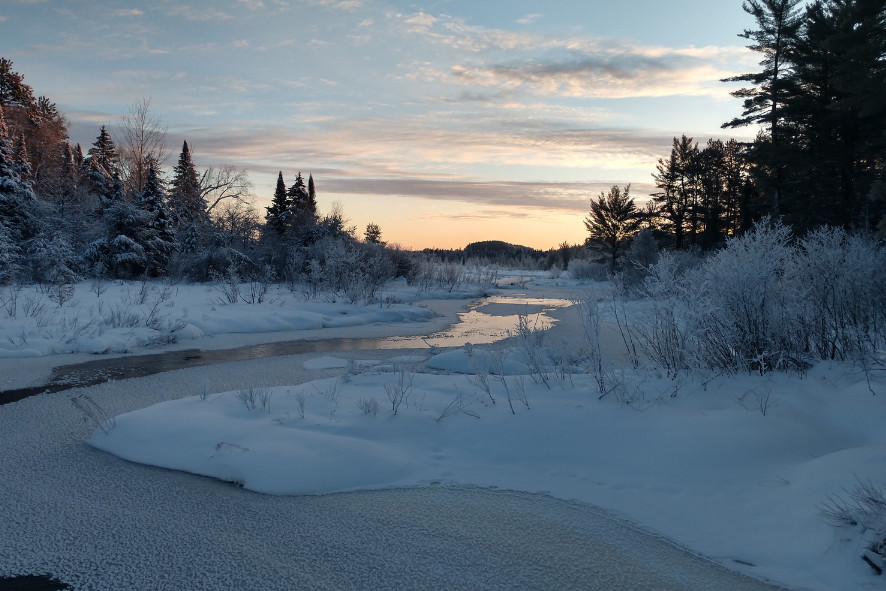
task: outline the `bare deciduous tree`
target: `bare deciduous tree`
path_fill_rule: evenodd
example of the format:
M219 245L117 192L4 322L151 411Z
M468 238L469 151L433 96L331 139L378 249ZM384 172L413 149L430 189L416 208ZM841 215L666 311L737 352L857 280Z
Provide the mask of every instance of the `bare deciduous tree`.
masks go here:
M143 189L147 176L147 171L149 163L153 162L156 167L161 166L165 161L167 154L165 143L167 130L160 117L151 111L151 98L144 98L129 107L129 113L120 121L120 131L121 137L119 143L125 181L128 188L137 192Z
M209 168L204 171L200 179L200 187L201 195L207 203L207 213L212 213L215 207L223 201L231 199L247 203L252 194L253 185L249 179L246 169L238 169L230 165L226 165L218 168Z

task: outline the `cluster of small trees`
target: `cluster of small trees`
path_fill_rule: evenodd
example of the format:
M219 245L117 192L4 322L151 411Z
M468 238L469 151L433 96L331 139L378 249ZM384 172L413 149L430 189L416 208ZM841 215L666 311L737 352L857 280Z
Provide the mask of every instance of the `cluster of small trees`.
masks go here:
M371 298L380 283L405 266L400 255L384 248L379 227L371 223L367 228L365 243L361 243L337 206L324 216L318 214L314 179L310 175L306 184L300 172L288 189L280 172L275 193L263 219L250 204L251 186L245 170L223 167L197 172L187 140L183 144L176 165L164 176L166 134L159 118L152 113L147 99L133 106L119 126L118 142L104 125L87 153L68 142L67 124L52 102L44 97L37 98L9 60L0 58L0 284L14 281L68 283L82 277L131 278L173 276L202 282L219 278L303 280L326 289L342 291L346 282L358 283L356 290ZM355 277L354 264L366 270L365 276Z
M0 281L68 282L87 276L126 278L187 274L205 260L207 250L217 254L233 244L247 250L256 237L257 223L246 202L251 186L245 171L228 167L208 169L198 175L186 141L168 180L164 179L165 131L146 100L134 106L121 123L119 144L104 125L85 156L80 146L68 142L67 123L54 105L45 97L34 98L33 92L9 60L0 57L0 270Z

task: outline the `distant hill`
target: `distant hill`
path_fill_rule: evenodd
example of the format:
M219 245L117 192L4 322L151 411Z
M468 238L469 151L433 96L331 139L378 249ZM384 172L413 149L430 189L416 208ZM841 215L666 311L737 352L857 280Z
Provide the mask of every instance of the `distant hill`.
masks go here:
M526 246L516 245L501 241L481 241L469 244L463 249L464 253L467 258L485 258L494 259L503 258L512 259L527 255L533 256L539 254L536 250Z

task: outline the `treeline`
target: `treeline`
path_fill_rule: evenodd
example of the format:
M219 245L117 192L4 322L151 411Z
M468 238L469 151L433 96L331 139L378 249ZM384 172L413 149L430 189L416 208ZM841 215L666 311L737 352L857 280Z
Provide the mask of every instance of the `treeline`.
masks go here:
M760 54L760 70L724 80L748 85L732 93L743 101L743 113L722 126L731 129L757 124L762 129L752 143L711 140L702 148L690 137L675 138L670 156L660 159L653 177L658 190L654 197L656 217L676 249L720 247L725 237L743 232L764 215L780 219L800 235L824 224L853 231L877 231L886 236L886 185L884 181L884 144L886 137L886 13L882 0L817 0L806 5L800 0L748 0L743 7L755 19L756 27L740 34L752 43L750 49Z
M198 281L233 278L307 282L312 288L341 290L351 283L371 291L396 274L410 272L409 263L396 248L384 248L379 227L371 224L362 243L337 206L325 215L318 214L314 179L310 175L306 183L300 171L288 188L281 171L271 205L261 213L251 205L252 186L245 171L226 166L197 171L188 142L184 142L176 164L165 172L165 129L145 101L133 106L121 122L116 139L104 125L87 151L68 142L67 122L49 98L37 97L8 59L0 58L0 282L69 283L85 277L121 278L172 277Z
M753 42L749 49L761 54L760 71L723 80L750 84L732 93L743 100L743 114L722 125L725 129L756 125L761 129L753 142L711 139L703 146L687 135L674 139L669 156L659 159L653 177L657 190L644 210L637 207L629 196L630 186L613 188L591 199L589 216L584 220L589 236L585 244L603 249L600 256L614 271L635 235L644 230L645 251L655 245L672 249L705 251L723 247L727 238L743 234L764 217L780 221L801 237L822 226L886 237L886 182L883 177L886 142L886 11L882 0L815 0L801 9L801 0L747 0L742 7L755 18L757 28L739 35Z

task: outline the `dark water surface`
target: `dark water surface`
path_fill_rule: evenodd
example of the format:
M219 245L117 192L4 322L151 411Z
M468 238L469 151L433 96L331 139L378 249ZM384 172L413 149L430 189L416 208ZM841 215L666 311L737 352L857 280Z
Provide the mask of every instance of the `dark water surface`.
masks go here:
M0 392L0 405L17 401L37 394L57 392L73 388L94 386L108 381L150 376L157 373L199 366L295 354L389 348L395 348L383 338L339 338L329 339L285 341L253 345L233 349L217 350L206 350L192 349L124 357L102 358L80 363L53 368L49 383L43 385L4 391Z

